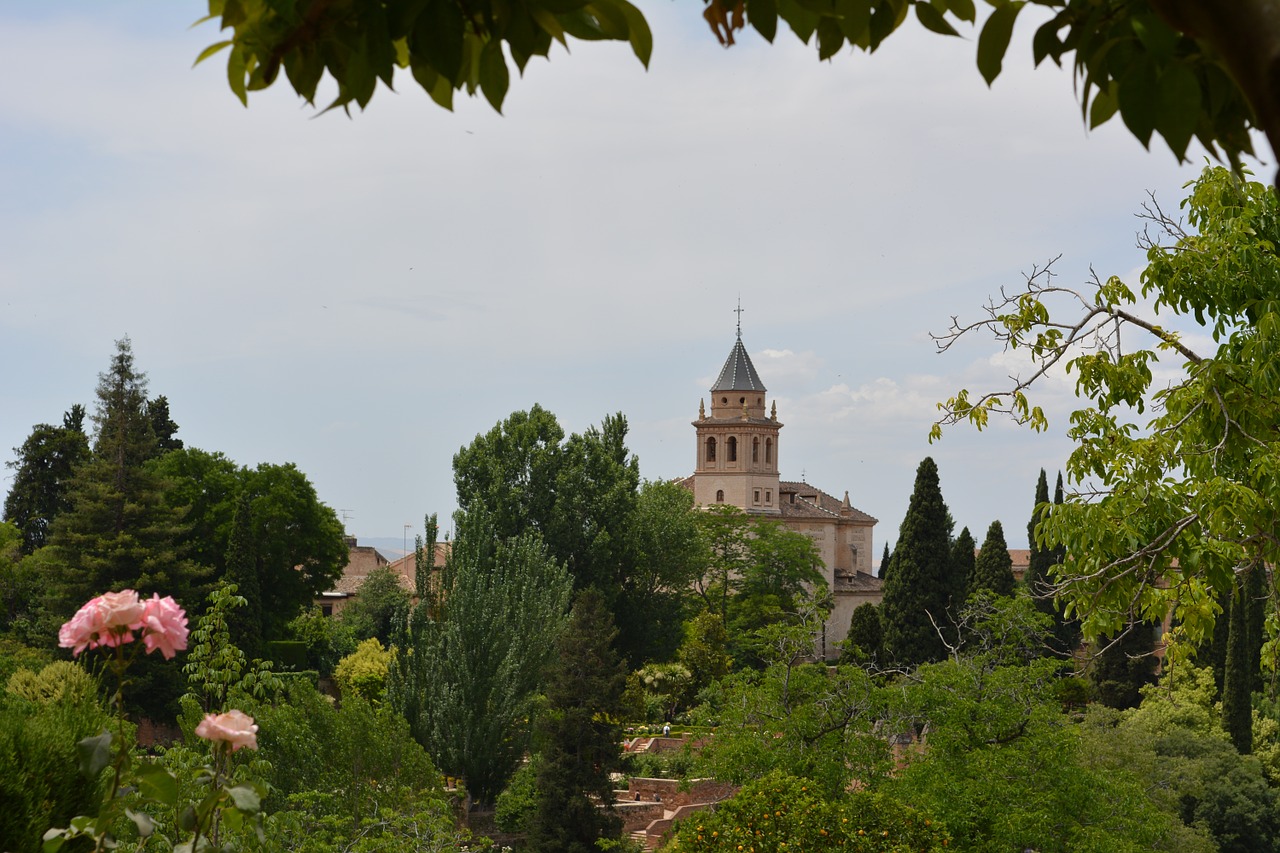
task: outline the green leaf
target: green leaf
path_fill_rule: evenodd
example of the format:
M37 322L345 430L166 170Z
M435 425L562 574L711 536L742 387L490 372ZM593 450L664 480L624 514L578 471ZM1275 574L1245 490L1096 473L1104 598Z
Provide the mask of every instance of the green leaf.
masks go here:
M170 806L176 805L179 794L177 781L171 773L161 765L149 762L140 764L137 769L139 791L143 797Z
M1015 0L996 8L986 22L978 39L977 54L977 64L980 72L989 86L1001 72L1003 60L1010 41L1015 20L1024 4L1023 0Z
M91 779L95 779L111 762L111 751L112 735L108 730L97 736L87 737L76 743L76 749L82 774Z
M778 12L776 0L750 0L746 7L748 20L752 27L767 41L772 43L776 35Z
M1058 35L1061 24L1055 19L1040 26L1034 34L1032 43L1034 64L1038 67L1045 58L1051 58L1057 65L1061 66L1061 57L1066 49L1062 40Z
M449 82L456 85L460 80L463 63L463 42L465 23L458 5L448 0L435 0L425 12L419 16L414 28L411 52L421 57Z
M959 36L959 32L949 23L941 13L930 4L917 2L915 6L917 18L924 27L933 32L944 35Z
M966 22L973 23L976 19L976 8L973 0L945 0L945 7L958 19Z
M839 19L842 32L851 44L864 48L870 46L869 34L872 11L872 5L871 0L835 0L836 13Z
M136 826L141 837L148 838L154 831L154 823L151 817L145 813L126 808L125 811L126 815Z
M1159 101L1160 123L1157 128L1179 160L1185 160L1186 149L1196 128L1201 108L1201 89L1197 77L1186 65L1176 64L1167 68L1159 79L1160 94Z
M836 54L844 44L844 35L835 19L830 17L823 17L819 22L816 30L817 36L819 59L825 60Z
M226 790L238 810L251 813L259 811L261 805L261 799L259 793L252 787L248 785L239 785Z
M509 73L500 42L492 39L481 52L480 63L480 86L486 98L492 107L500 113L503 101L509 86Z
M1116 100L1109 90L1098 89L1090 106L1089 117L1089 125L1090 129L1096 128L1111 118L1117 110Z
M211 56L233 44L233 40L224 40L211 45L205 48L197 57L193 63L193 67L199 64Z
M1161 93L1155 67L1148 57L1143 56L1137 61L1130 64L1123 75L1117 78L1117 100L1122 119L1133 135L1147 148L1157 120Z
M653 36L646 19L638 8L626 0L612 0L624 16L628 27L630 43L635 54L647 70L653 48Z

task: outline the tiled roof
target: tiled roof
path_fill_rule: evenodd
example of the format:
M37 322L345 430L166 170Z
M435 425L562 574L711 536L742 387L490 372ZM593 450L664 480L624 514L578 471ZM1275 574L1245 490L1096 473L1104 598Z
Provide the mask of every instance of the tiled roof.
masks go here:
M807 483L794 481L780 481L779 485L780 497L795 493L795 503L790 502L789 497L781 498L781 509L784 517L805 518L821 518L842 517L843 501ZM843 517L851 517L862 522L877 523L877 519L851 506L851 514Z
M740 338L736 342L717 379L711 388L711 392L728 391L755 391L762 392L767 391L755 369Z
M389 562L371 546L350 546L349 551L349 559L342 575L329 593L335 593L343 597L355 595L372 570L382 567L388 567L397 575L401 586L412 593L415 586L415 568L414 555L411 553L393 562ZM449 543L445 542L437 542L434 565L438 567L443 566Z

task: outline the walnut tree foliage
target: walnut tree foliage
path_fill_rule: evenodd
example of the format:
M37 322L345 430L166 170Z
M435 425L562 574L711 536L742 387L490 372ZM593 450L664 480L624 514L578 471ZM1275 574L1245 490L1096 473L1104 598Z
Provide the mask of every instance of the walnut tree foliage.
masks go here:
M1234 164L1252 151L1249 129L1263 129L1276 149L1280 134L1280 95L1270 83L1280 47L1280 16L1273 14L1274 0L985 0L743 0L704 0L702 15L718 42L728 47L747 26L772 43L782 24L826 61L849 47L873 53L912 16L929 32L952 37L977 28L976 66L988 85L1000 74L1018 17L1034 18L1030 48L1035 62L1071 63L1084 119L1094 128L1116 115L1145 147L1158 134L1181 160L1193 138ZM652 35L642 13L626 0L382 0L357 4L348 0L209 0L207 20L216 20L228 36L204 49L197 62L226 49L229 86L246 105L249 92L271 86L281 75L306 102L314 104L321 79L329 74L338 88L330 108L367 107L380 81L391 89L399 72L406 72L437 104L451 109L455 92L480 93L499 110L509 89L512 65L521 74L534 56L548 57L557 41L568 52L571 40L626 42L646 67L652 50ZM980 4L991 8L978 24Z
M1015 378L1014 387L976 397L963 390L946 402L935 435L947 424L966 420L982 428L992 413L1005 412L1036 429L1047 428L1046 416L1030 400L1027 390L1049 370L1063 366L1075 380L1080 406L1070 417L1069 437L1076 443L1065 470L1078 492L1047 515L1036 531L1037 548L1065 548L1065 563L1053 569L1054 591L1070 614L1080 614L1086 639L1115 634L1134 622L1157 622L1172 614L1175 638L1193 646L1206 642L1237 575L1256 565L1275 565L1280 558L1280 323L1280 203L1272 189L1212 167L1191 185L1178 219L1152 199L1144 208L1147 266L1136 289L1115 276L1072 289L1058 283L1050 266L1034 269L1021 293L1004 293L987 306L987 318L968 325L956 321L949 334L938 339L943 350L962 335L986 329L1006 346L1027 351L1035 364L1031 377ZM1262 653L1273 665L1277 654L1274 580L1266 586L1271 640ZM1172 324L1195 320L1195 338L1177 332Z

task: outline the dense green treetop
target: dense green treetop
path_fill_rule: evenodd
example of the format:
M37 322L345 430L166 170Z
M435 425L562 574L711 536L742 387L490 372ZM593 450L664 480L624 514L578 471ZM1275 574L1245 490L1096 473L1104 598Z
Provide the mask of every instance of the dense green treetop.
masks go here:
M918 467L914 488L900 530L894 553L892 570L885 582L881 616L886 651L892 661L901 664L912 665L940 659L944 652L936 626L947 623L947 609L954 586L951 568L949 533L949 514L940 489L936 462L926 457Z
M1196 645L1209 639L1222 597L1244 566L1280 564L1280 433L1280 269L1280 202L1271 189L1216 168L1206 170L1191 187L1183 208L1184 222L1165 212L1154 199L1145 206L1147 263L1137 292L1115 276L1075 289L1058 284L1050 267L1034 270L1024 290L992 301L986 318L970 325L958 324L939 341L942 348L969 332L985 328L1005 345L1027 351L1035 362L1034 373L1007 390L972 398L964 390L944 404L944 424L965 419L981 427L992 412L1004 411L1040 430L1046 418L1027 396L1029 386L1048 370L1064 365L1074 376L1081 407L1070 416L1069 436L1077 444L1065 469L1081 493L1053 510L1039 525L1039 546L1065 549L1065 565L1054 570L1056 590L1070 612L1082 614L1085 636L1114 635L1133 620L1158 621L1173 613L1175 637ZM1171 326L1180 319L1199 325L1206 344L1193 343ZM1154 384L1156 358L1163 370L1180 366L1181 376ZM1162 316L1145 315L1138 299L1147 299ZM1273 640L1264 655L1274 661L1277 646Z
M953 587L951 598L953 604L963 604L973 586L977 546L967 525L954 540L951 551Z
M388 697L408 720L416 740L426 748L442 771L465 778L469 793L480 802L492 803L511 777L527 749L535 694L543 686L543 674L564 623L572 591L572 579L532 531L511 539L499 539L481 511L473 509L461 519L445 568L438 597L420 602L395 645L400 649L389 676Z
M975 561L972 590L987 590L999 595L1009 595L1013 592L1015 580L1012 570L1012 562L1004 535L1001 523L997 520L991 524Z
M626 677L625 667L613 648L616 631L609 608L598 591L588 588L578 592L566 626L556 643L556 654L548 670L546 689L547 706L538 720L540 750L537 801L530 828L528 849L533 853L592 853L599 850L598 840L617 838L623 823L611 807L614 801L612 773L621 768L621 700Z
M74 469L90 456L90 448L83 424L85 413L83 406L76 404L64 416L62 425L37 424L21 447L14 449L15 459L5 464L15 471L12 486L4 501L3 519L17 526L21 533L21 549L23 554L30 554L46 543L53 520L62 512L70 508L68 489Z
M209 18L218 20L229 37L206 48L200 60L226 48L229 86L247 104L247 92L271 86L283 70L290 86L311 104L326 72L337 82L338 92L331 106L368 105L380 81L391 88L397 71L406 71L440 105L451 108L454 91L480 92L499 110L511 83L508 58L521 73L533 56L548 56L555 41L568 49L569 39L625 41L647 66L653 39L641 12L626 0L394 0L356 4L317 0L283 3L272 0L209 0ZM1145 147L1157 133L1181 159L1193 137L1233 162L1252 149L1248 129L1261 127L1280 150L1280 98L1271 83L1276 54L1280 54L1280 23L1271 0L986 0L991 10L980 26L977 42L977 69L989 84L999 75L1018 15L1027 7L1040 7L1030 51L1036 62L1072 63L1086 119L1093 128L1117 114ZM733 45L736 33L748 26L771 42L783 24L805 43L814 43L819 59L833 58L846 45L872 53L911 16L932 33L957 36L957 25L976 25L979 10L973 0L848 0L828 4L797 0L704 0L703 17L721 44Z

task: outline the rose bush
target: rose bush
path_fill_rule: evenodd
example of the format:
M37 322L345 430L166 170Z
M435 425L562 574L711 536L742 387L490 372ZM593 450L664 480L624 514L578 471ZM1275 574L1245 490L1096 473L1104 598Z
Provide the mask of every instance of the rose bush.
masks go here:
M72 619L62 625L59 634L59 647L70 648L76 657L87 649L119 647L135 640L134 631L140 631L148 654L159 649L166 659L172 659L177 652L186 648L188 634L186 614L171 597L160 598L156 593L149 601L141 601L136 590L124 590L120 592L109 592L94 598L79 609Z

